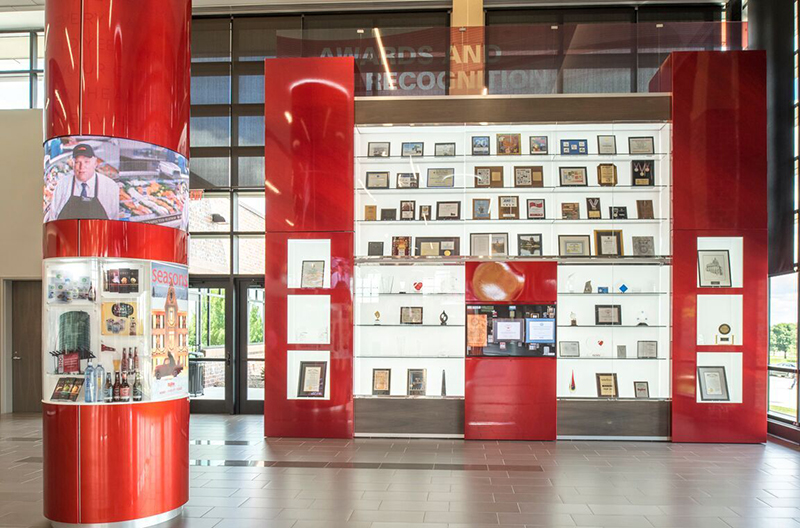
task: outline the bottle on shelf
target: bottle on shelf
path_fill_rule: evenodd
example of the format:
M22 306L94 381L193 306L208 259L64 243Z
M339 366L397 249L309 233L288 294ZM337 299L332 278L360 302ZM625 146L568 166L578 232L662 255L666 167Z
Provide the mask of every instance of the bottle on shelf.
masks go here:
M107 373L106 376L105 383L103 391L103 402L109 403L113 401L113 397L114 387L111 380L111 373Z
M131 398L131 388L128 382L127 377L127 373L123 372L122 375L122 383L120 387L120 402L129 402Z
M104 398L103 394L105 378L105 369L98 359L98 364L95 368L95 402L102 402Z
M122 358L121 365L121 372L123 373L128 372L129 368L129 360L128 355L127 348L123 348Z
M88 364L85 370L84 394L85 398L85 402L90 403L96 401L95 396L96 383L95 370L92 364L92 360L90 357L88 360Z
M134 348L133 363L133 370L136 372L138 377L139 365L138 346Z
M134 316L130 316L129 331L129 335L133 336L137 335L136 322L136 320Z
M135 380L132 393L133 395L133 401L142 401L143 397L143 388L141 380L140 373L137 371L135 375Z
M112 401L116 402L120 402L121 385L120 380L120 376L119 372L115 372L115 382L112 389Z

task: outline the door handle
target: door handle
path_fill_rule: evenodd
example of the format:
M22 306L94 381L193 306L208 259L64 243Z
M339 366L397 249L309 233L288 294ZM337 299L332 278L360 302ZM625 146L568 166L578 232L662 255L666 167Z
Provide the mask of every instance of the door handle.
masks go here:
M230 352L226 352L225 357L226 362L226 366L229 367L231 366L231 356Z
M16 351L12 357L12 360L22 360L23 358L19 356L17 352Z

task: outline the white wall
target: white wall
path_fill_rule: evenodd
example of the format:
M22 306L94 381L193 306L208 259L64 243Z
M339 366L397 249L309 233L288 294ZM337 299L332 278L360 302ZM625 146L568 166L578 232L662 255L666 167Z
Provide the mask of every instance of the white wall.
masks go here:
M0 412L11 412L11 373L10 306L7 302L10 297L10 281L16 279L41 279L42 241L42 188L43 130L41 110L2 110L0 114L0 146L2 150L0 157L0 194Z

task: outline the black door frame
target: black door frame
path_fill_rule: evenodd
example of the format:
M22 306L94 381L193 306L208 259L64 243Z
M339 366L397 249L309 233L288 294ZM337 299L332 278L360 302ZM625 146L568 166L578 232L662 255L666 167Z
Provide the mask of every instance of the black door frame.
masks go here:
M249 287L257 287L264 288L264 277L257 277L240 277L235 279L236 286L235 291L238 317L236 317L236 338L237 345L234 350L235 371L238 378L237 382L238 390L234 410L236 414L264 414L264 405L263 400L248 400L248 360L247 353L249 337L248 328L249 315L247 291ZM266 307L265 306L264 319L265 328L267 321Z

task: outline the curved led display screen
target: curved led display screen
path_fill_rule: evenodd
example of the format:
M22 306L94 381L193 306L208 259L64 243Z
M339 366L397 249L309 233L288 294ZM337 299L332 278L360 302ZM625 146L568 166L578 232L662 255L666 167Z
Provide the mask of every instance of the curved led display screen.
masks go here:
M43 222L70 219L104 219L155 224L187 231L188 213L189 175L187 158L173 151L143 142L99 136L67 136L53 139L45 143L44 171Z

